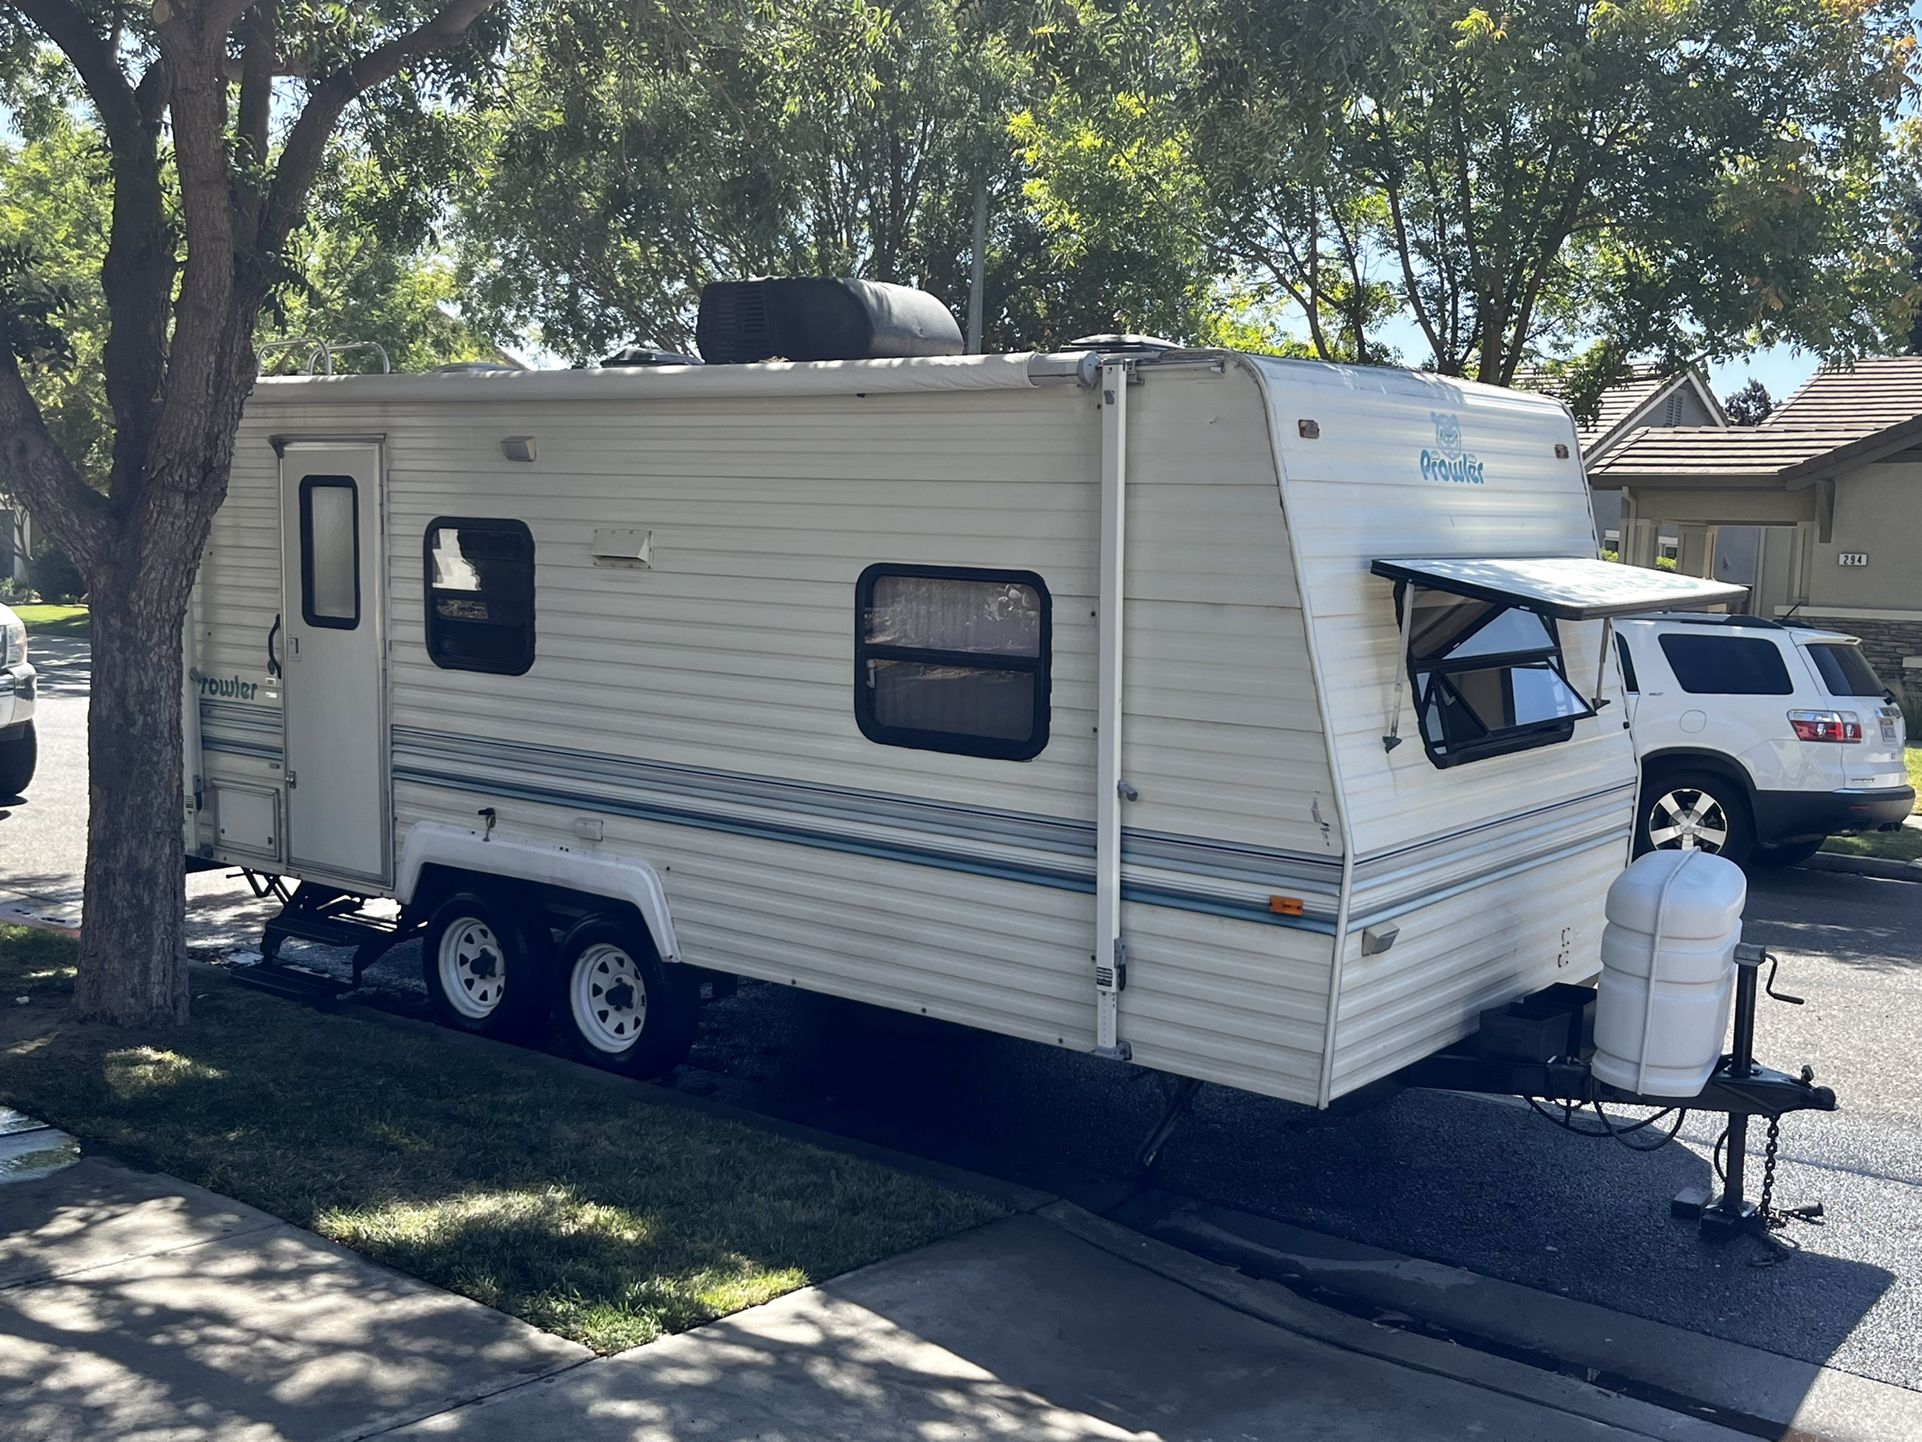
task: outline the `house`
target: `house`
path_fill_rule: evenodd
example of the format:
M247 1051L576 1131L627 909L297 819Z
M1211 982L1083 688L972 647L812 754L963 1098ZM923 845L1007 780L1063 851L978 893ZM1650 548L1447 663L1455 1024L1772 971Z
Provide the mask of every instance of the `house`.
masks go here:
M1598 498L1606 492L1619 497L1624 560L1652 563L1659 532L1672 527L1706 537L1693 555L1685 542L1682 568L1701 575L1721 574L1714 557L1726 528L1761 528L1752 609L1770 617L1791 613L1857 634L1885 680L1922 687L1922 355L1867 360L1821 370L1758 427L1701 425L1638 429L1589 459L1589 478Z
M1636 366L1623 381L1601 392L1594 415L1577 429L1581 452L1589 467L1643 428L1728 427L1727 417L1702 374L1692 367L1666 372L1656 366ZM1607 548L1620 550L1619 492L1598 490L1591 495L1598 532ZM1526 368L1516 374L1515 388L1559 394L1553 374L1541 368ZM1670 531L1659 537L1657 554L1677 560L1684 541L1697 542L1699 538ZM1724 570L1742 571L1743 546L1735 537L1723 537ZM1719 578L1748 584L1754 572L1743 575L1717 574Z

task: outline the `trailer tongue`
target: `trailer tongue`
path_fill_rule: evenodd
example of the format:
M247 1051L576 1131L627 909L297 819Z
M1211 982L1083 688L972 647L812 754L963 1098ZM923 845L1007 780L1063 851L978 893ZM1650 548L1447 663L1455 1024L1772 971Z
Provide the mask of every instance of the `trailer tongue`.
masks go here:
M1563 1105L1562 1123L1583 1134L1617 1138L1636 1150L1655 1147L1627 1140L1650 1123L1611 1121L1605 1106L1656 1107L1675 1114L1674 1129L1662 1134L1658 1146L1672 1137L1689 1110L1727 1113L1725 1161L1718 1162L1719 1194L1706 1186L1684 1190L1671 1201L1672 1216L1699 1221L1706 1236L1723 1238L1744 1231L1765 1237L1791 1220L1816 1221L1823 1215L1820 1203L1791 1209L1775 1208L1773 1190L1780 1118L1798 1110L1836 1111L1835 1092L1814 1082L1814 1069L1805 1065L1797 1076L1758 1064L1753 1056L1758 993L1798 1006L1803 999L1774 990L1775 957L1759 945L1737 946L1732 1045L1696 1095L1683 1098L1642 1094L1608 1084L1593 1075L1592 1054L1534 1059L1498 1054L1507 1036L1490 1050L1481 1031L1458 1045L1407 1067L1392 1079L1395 1086L1524 1097ZM1767 1117L1767 1143L1759 1198L1746 1197L1748 1128L1751 1117ZM1574 1110L1592 1108L1601 1127L1591 1132L1571 1124ZM1765 961L1771 969L1767 986L1759 986L1759 970ZM1591 992L1588 988L1552 988L1562 993Z

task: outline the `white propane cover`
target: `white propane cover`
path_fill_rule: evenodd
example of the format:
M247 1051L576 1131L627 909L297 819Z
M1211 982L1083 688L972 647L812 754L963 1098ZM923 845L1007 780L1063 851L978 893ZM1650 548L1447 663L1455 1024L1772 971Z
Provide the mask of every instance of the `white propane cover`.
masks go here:
M1747 881L1741 869L1725 859L1699 850L1653 851L1635 860L1611 885L1607 898L1595 1023L1594 1076L1612 1086L1651 1096L1688 1097L1698 1094L1720 1062L1730 1011Z

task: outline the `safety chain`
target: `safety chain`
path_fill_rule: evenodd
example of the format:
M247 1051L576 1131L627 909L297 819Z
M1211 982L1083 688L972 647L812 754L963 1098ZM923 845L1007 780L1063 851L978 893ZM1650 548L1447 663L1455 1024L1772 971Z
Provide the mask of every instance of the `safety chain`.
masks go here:
M1788 1252L1799 1250L1799 1244L1784 1236L1780 1237L1773 1234L1783 1231L1792 1220L1820 1226L1823 1220L1823 1208L1819 1202L1802 1207L1775 1210L1772 1200L1779 1140L1779 1115L1770 1115L1763 1164L1763 1176L1757 1212L1764 1229L1760 1236L1769 1244L1767 1256L1753 1264L1760 1266L1772 1265Z

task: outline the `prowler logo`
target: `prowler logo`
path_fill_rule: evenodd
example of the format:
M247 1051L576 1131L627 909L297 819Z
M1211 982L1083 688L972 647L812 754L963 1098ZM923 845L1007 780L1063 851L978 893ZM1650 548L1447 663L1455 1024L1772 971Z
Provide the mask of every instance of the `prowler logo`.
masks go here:
M217 677L204 675L196 671L191 674L203 698L257 700L261 686L238 675L230 677Z
M1485 483L1484 466L1480 459L1463 448L1459 419L1454 414L1431 412L1436 438L1434 449L1423 449L1420 454L1420 468L1425 479L1437 482L1480 485Z

